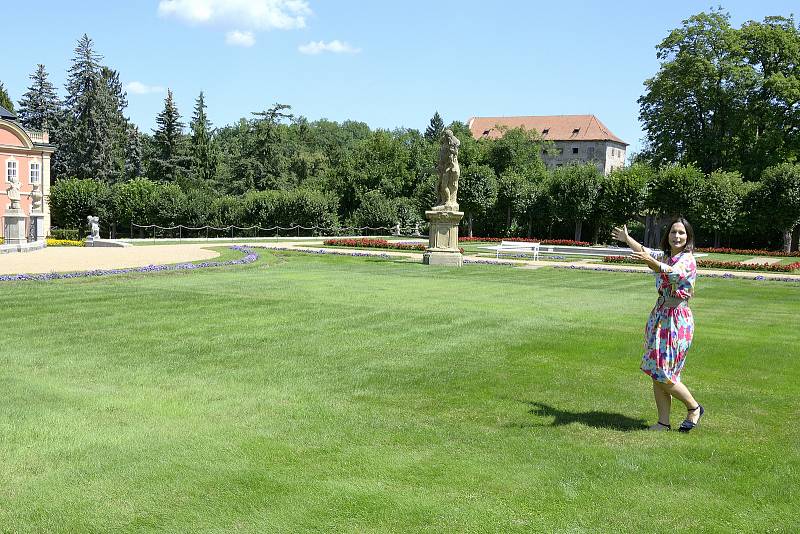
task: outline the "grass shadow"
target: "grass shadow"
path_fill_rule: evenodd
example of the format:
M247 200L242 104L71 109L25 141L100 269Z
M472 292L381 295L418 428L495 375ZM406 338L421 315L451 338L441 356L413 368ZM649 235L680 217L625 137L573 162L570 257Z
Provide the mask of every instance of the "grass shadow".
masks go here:
M603 428L622 431L635 431L646 430L648 427L644 419L632 418L622 414L598 411L572 412L558 409L544 403L532 401L519 401L531 407L528 413L541 417L552 417L553 419L549 426L561 426L576 423L595 428ZM545 426L543 425L517 425L512 426Z

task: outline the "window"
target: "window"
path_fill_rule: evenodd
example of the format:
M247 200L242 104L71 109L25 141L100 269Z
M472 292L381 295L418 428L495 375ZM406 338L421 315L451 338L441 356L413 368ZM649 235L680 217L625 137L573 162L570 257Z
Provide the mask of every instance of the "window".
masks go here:
M545 135L547 135L549 133L550 129L549 128L545 128L542 130L542 134Z
M557 155L563 155L564 149L565 148L558 148L557 151Z
M579 148L577 147L572 147L572 153L574 154L578 154L579 152Z
M39 163L34 161L30 163L30 183L32 184L40 182L41 176L41 168Z
M574 134L578 134L580 130L580 128L574 128L572 133Z
M594 155L595 147L591 146L589 147L588 148L588 156L590 159L594 157Z
M7 164L6 181L10 182L12 178L17 178L17 161L8 161Z
M484 137L485 136L486 136L490 134L490 130L488 130L488 129L483 132Z

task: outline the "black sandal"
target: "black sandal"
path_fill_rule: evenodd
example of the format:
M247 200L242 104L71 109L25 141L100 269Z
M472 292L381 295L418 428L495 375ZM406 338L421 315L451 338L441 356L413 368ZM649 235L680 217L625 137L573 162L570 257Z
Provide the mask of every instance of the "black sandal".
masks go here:
M657 425L664 428L668 431L672 431L671 424L665 424L659 421L654 425L650 427L649 426L649 430L657 430Z
M700 420L704 414L704 409L702 405L698 404L697 406L691 409L687 409L688 412L694 412L699 409L700 411L697 422L691 422L688 418L683 421L680 426L678 430L681 432L688 433L699 424Z

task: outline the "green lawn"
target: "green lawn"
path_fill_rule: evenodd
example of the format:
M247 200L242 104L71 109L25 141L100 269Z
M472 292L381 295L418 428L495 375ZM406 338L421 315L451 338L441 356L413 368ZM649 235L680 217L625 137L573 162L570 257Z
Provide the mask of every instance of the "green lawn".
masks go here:
M694 305L698 333L683 376L707 412L699 427L691 434L643 432L655 419L649 380L638 369L643 325L655 298L652 278L647 275L471 265L456 270L376 259L262 253L262 259L250 265L181 272L0 285L0 303L6 311L0 343L0 532L599 532L797 532L800 528L797 510L800 475L800 345L797 340L800 284L700 278ZM673 425L686 414L674 406Z

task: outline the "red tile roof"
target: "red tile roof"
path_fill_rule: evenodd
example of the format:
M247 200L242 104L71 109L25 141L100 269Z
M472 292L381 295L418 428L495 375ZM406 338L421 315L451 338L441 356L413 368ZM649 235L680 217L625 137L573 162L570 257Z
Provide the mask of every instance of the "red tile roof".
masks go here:
M495 139L501 137L501 133L496 126L505 126L509 128L524 127L528 130L534 130L546 140L559 141L613 141L629 145L616 136L601 122L593 115L558 115L554 116L527 116L505 117L474 117L469 120L468 125L474 138L478 139L483 138Z

